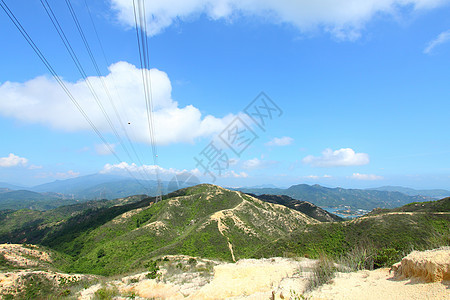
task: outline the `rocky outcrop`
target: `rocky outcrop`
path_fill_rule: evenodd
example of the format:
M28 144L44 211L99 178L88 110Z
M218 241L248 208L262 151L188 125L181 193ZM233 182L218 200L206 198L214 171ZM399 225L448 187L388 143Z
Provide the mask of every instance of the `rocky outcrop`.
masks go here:
M394 271L394 276L399 279L412 278L418 278L428 282L436 282L446 280L450 280L450 247L445 247L427 251L414 251L402 259L402 261L397 263L392 266L391 271Z

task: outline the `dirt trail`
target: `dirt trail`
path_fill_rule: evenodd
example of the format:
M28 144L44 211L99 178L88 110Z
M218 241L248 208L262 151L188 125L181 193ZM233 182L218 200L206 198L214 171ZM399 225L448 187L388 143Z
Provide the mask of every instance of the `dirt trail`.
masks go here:
M247 201L239 194L241 196L242 202L230 209L227 209L219 211L215 213L211 216L211 219L217 221L218 231L219 229L220 234L226 238L227 240L228 246L230 250L233 262L237 262L234 255L233 246L230 241L229 238L223 233L229 228L222 222L222 218L224 218L228 216L232 217L235 222L239 223L240 220L235 220L237 217L229 213L238 210L238 208L244 205Z
M368 215L359 217L347 222L355 222L366 219L375 218L381 218L382 216L391 215L417 215L424 214L446 215L450 215L450 212L391 212L387 213L383 213L374 215Z

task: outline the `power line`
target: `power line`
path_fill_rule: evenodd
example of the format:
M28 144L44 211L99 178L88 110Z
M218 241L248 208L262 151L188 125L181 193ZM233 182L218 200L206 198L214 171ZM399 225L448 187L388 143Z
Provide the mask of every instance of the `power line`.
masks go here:
M91 93L113 132L120 144L131 161L133 160L128 150L125 146L122 139L118 133L102 103L101 102L89 78L86 73L71 44L57 18L50 5L47 0L40 0L40 1L52 23L57 32L61 39L65 47L72 59L79 72L83 78ZM75 18L74 19L80 34L91 57L93 60L93 54L81 29L75 15L71 15ZM94 63L98 72L100 73L97 63ZM102 81L101 73L99 76ZM73 10L70 12L73 13ZM138 168L138 172L140 171Z
M106 64L106 66L110 66L107 56L102 43L90 9L87 0L83 0L87 11L98 43L100 47L103 58ZM124 126L122 120L119 115L117 115L123 131L129 143L130 147L135 155L140 165L144 166L140 156L137 152L128 133L128 130ZM114 74L111 71L111 77L113 81L113 86L120 101L118 102L122 102L122 99L117 87ZM146 178L150 180L150 176L145 168L143 168ZM128 119L126 111L124 111L126 119ZM130 132L133 134L133 131Z
M137 39L138 45L141 70L144 92L144 96L146 104L147 118L148 123L150 140L152 148L153 159L157 178L158 192L157 201L161 199L161 184L159 174L158 156L157 151L154 134L154 125L152 113L153 107L151 80L151 73L149 61L149 57L146 22L145 11L145 1L137 0L137 9L136 6L136 1L133 0L133 4L135 21Z
M89 117L70 91L64 82L57 73L41 51L38 47L17 18L4 1L5 0L0 0L1 1L0 5L7 15L24 38L46 67L63 90L91 127L96 134L98 135L102 142L106 145L109 150L116 158L120 162L122 161L114 150ZM127 167L126 169L129 174L145 189L146 189L135 177Z
M40 0L40 1L58 34L60 37L66 49L69 53L79 72L83 78L91 93L104 116L113 132L121 145L130 158L131 160L128 150L124 147L123 142L120 137L104 107L99 98L90 80L85 71L74 50L52 9L47 0Z
M126 131L119 113L115 104L113 100L110 92L102 75L99 67L86 37L76 14L70 1L71 0L65 0L66 4L75 23L77 29L81 37L92 63L101 82L104 90L112 107L113 107L115 114L126 136L131 147L140 162L140 160L138 156L135 149ZM125 151L130 159L132 159L119 134L116 135ZM142 172L139 168L138 171L142 177L144 177Z

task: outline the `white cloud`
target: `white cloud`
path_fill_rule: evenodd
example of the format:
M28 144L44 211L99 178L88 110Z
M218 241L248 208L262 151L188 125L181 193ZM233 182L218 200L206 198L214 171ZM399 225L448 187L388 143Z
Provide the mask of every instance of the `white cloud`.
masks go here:
M147 28L151 36L159 33L174 23L180 21L191 20L203 14L214 20L221 19L230 19L245 16L256 16L267 22L271 22L277 24L284 23L293 25L301 31L309 31L320 28L333 34L338 38L351 39L359 38L361 28L377 14L395 15L405 9L420 10L436 8L448 2L448 0L345 0L338 1L322 0L311 1L307 0L185 0L181 1L171 0L156 0L146 2ZM111 6L117 12L118 20L128 27L134 27L135 22L132 1L126 0L111 0Z
M277 163L276 161L271 161L254 158L249 160L243 161L242 166L242 168L249 170L256 169L261 169L266 168Z
M168 169L165 169L159 166L155 165L145 165L139 166L134 163L129 164L126 162L121 162L116 164L106 164L100 172L101 174L120 173L126 174L127 170L131 172L131 173L146 172L151 175L156 174L157 169L160 174L169 175L174 175L187 171L185 170L180 171L172 168Z
M167 180L172 179L174 175L185 174L191 174L199 178L204 177L207 179L211 179L211 177L203 172L196 168L191 170L180 170L172 168L166 169L159 166L153 165L145 165L139 166L135 163L129 164L125 162L114 164L105 164L103 168L99 173L104 174L119 174L128 176L130 172L135 176L139 177L144 174L151 176L155 175L157 169L162 179ZM244 178L248 177L248 174L244 172L236 172L230 169L229 171L222 173L221 177L230 178L228 177L237 178ZM157 178L149 178L153 180Z
M430 54L433 50L437 46L447 42L450 41L450 30L448 30L446 31L441 33L433 40L429 42L427 46L424 50L423 52L426 54Z
M0 157L0 167L6 167L4 168L11 167L20 166L24 166L28 163L28 159L21 157L18 156L12 153L10 153L9 156L5 157Z
M112 154L111 150L114 151L116 146L116 144L99 144L95 145L95 150L98 155L108 155Z
M41 76L23 83L13 82L8 81L0 84L0 114L26 122L43 124L61 130L70 131L91 130L90 126L75 107L54 79ZM234 116L230 115L221 118L217 118L211 115L202 116L199 109L191 105L180 107L177 102L173 100L171 94L172 88L170 80L166 73L155 68L150 71L153 91L155 139L158 144L168 144L182 142L193 143L196 138L210 136L223 130ZM122 124L120 124L99 77L90 77L90 81L119 134L123 134L122 126L126 128L133 141L149 143L149 136L145 101L142 85L141 70L126 62L118 62L109 67L110 73L104 77L105 84L109 87L109 91L120 114ZM83 79L74 83L65 81L66 85L95 125L101 132L111 132L109 125L93 98Z
M292 144L293 140L293 138L285 136L285 137L278 138L276 137L274 138L270 141L265 144L267 146L286 146Z
M372 174L367 174L353 173L353 175L348 178L359 180L383 180L384 178L384 177Z
M303 158L302 163L309 164L315 167L329 167L346 166L350 166L365 165L369 163L369 155L365 153L356 153L353 149L349 148L343 148L338 150L326 149L322 152L322 156L317 157L310 155Z

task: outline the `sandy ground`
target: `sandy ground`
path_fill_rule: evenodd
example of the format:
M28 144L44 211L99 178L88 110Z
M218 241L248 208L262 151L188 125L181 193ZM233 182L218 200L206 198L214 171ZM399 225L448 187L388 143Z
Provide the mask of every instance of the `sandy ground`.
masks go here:
M372 271L362 271L350 273L338 273L336 278L330 283L311 293L304 295L312 299L368 299L427 299L450 299L450 281L441 282L427 283L419 279L405 279L401 280L393 278L393 274L389 274L389 267Z
M157 299L270 299L274 295L286 297L292 291L299 289L303 290L307 282L309 275L309 271L316 261L304 258L298 260L283 258L272 258L270 259L248 259L240 260L236 263L220 263L214 267L214 277L209 281L205 281L200 278L185 278L186 280L177 280L177 282L163 282L155 280L145 279L144 276L136 275L144 280L130 284L125 284L129 280L123 280L116 285L122 293L128 293L133 292L138 296L148 299L156 298ZM82 297L82 299L89 299L89 297ZM92 294L88 293L84 296Z
M283 299L301 299L300 295L310 300L323 299L439 299L450 299L450 281L441 281L428 283L422 278L403 279L398 277L394 277L394 273L387 268L370 271L362 271L350 273L337 273L335 278L331 282L312 292L306 293L305 290L312 267L315 261L307 259L295 260L282 258L256 260L248 259L239 261L235 264L231 263L220 264L214 267L214 277L209 283L190 289L187 294L183 288L183 284L160 283L154 280L143 280L131 286L124 287L129 291L133 291L138 295L145 298L172 299Z
M107 282L107 286L115 286L122 295L136 294L136 299L284 299L369 299L450 299L450 247L438 249L420 252L414 251L404 258L391 269L387 268L370 271L361 271L350 273L337 273L333 280L312 292L304 292L315 261L305 258L296 259L280 258L240 260L236 263L227 263L197 258L197 263L194 269L186 269L190 256L168 256L175 265L183 261L183 270L177 269L168 274L168 269L161 270L161 279L146 279L146 273L132 275ZM27 269L0 273L0 292L12 292L20 288L23 277L32 273L54 281L56 286L62 277L70 281L77 281L94 277L78 274L71 275L54 272L47 272ZM25 248L19 245L2 245L0 252L12 263L21 265L31 258L31 263L37 264L50 261L48 254L37 248ZM95 293L102 285L97 284L81 291L78 295L79 299L93 299ZM211 267L206 275L199 269L207 267L207 263ZM116 299L128 299L123 296Z

